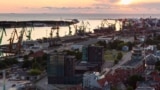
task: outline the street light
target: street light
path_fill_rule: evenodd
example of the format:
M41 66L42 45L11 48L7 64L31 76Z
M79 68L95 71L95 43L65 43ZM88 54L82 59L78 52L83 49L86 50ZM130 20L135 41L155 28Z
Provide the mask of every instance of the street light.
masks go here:
M4 73L6 73L4 69L3 71L3 90L6 90L5 84L6 74Z

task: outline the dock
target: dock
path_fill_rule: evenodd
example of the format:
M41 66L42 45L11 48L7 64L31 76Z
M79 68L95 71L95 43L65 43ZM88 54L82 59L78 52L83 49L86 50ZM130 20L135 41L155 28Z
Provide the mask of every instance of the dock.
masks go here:
M25 21L0 21L0 27L7 28L22 27L39 27L52 26L50 27L55 26L66 26L78 23L79 21L77 19L74 19L70 20L63 20L57 21L59 20L55 21L57 20L50 21L52 20L39 20Z

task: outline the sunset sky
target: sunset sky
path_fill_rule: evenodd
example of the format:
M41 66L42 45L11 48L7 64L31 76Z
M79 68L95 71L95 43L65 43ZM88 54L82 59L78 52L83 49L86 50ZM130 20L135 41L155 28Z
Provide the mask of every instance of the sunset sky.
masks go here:
M138 13L142 14L149 13L159 14L160 13L160 9L159 4L160 6L160 0L8 0L0 0L0 13L130 13L135 14L133 13Z

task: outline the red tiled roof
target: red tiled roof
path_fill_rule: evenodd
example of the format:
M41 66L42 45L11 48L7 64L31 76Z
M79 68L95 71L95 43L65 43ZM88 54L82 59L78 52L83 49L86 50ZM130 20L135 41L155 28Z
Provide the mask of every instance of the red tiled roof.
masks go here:
M160 74L156 71L155 71L150 74L152 75L158 75Z
M102 88L107 80L106 76L105 78L98 80L99 85L100 85Z

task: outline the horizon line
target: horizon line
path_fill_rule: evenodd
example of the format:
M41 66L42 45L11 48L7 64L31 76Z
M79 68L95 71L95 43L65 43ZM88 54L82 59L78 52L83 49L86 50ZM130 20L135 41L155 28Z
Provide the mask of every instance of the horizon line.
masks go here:
M1 14L69 14L67 15L72 14L87 14L85 15L90 14L99 14L99 15L103 14L101 15L106 14L106 15L109 14L107 15L112 14L118 14L116 15L120 14L124 15L122 14L126 15L124 14L133 15L150 15L148 14L152 15L156 15L160 14L160 13L0 13Z

